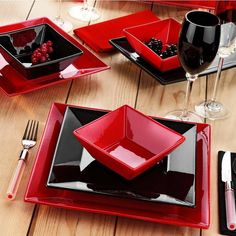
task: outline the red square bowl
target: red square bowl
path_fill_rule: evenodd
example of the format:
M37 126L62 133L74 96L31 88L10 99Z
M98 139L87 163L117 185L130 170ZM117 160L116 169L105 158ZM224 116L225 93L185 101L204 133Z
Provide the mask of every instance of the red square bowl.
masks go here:
M127 105L121 107L84 126L75 130L74 133L77 138L93 157L106 166L127 179L130 180L142 173L146 170L154 165L184 141L185 137L148 117Z
M177 44L180 30L181 28L181 24L172 18L167 19L153 22L124 29L124 32L127 39L136 52L142 57L158 69L163 72L175 69L181 66L177 55L171 56L166 58L162 58L155 52L146 45L150 42L151 38L155 38L161 40L163 45L161 52L166 50L168 46L173 44Z

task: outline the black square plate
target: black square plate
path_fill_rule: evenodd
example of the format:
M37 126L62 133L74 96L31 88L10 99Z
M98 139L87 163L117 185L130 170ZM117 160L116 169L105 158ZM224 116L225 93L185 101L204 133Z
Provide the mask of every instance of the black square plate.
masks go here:
M135 51L131 46L125 36L121 38L118 38L112 39L108 42L112 45L126 57L137 65L149 74L163 85L165 85L179 82L184 81L186 80L185 76L185 72L182 67L181 67L177 69L165 72L162 72L157 69L138 55ZM225 58L223 68L223 70L226 69L234 67L236 64L236 53L232 53L229 57ZM200 74L200 76L207 75L216 72L217 70L219 58L217 55L215 59L213 62L205 71Z
M182 134L186 137L186 141L160 162L147 171L131 181L126 180L114 172L104 166L98 162L82 147L73 134L73 130L86 124L106 114L104 111L90 110L72 107L67 107L56 146L47 185L51 187L83 191L92 193L110 195L118 197L132 198L152 202L162 202L194 207L195 203L195 166L196 144L196 125L158 119L157 121Z

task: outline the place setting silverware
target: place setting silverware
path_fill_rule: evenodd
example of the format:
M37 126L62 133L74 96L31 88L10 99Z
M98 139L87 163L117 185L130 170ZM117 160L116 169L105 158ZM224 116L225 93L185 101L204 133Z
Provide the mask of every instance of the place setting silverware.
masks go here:
M22 143L23 148L20 154L16 168L13 174L7 190L7 197L10 201L11 200L15 199L16 194L26 166L26 162L29 150L30 149L36 145L36 143L38 128L39 122L35 120L28 120L22 139L21 143Z
M231 153L228 151L226 151L223 156L222 160L221 173L221 179L225 184L225 191L224 189L225 194L225 198L226 218L226 222L228 230L232 230L231 231L236 229L236 217L235 198L233 185L232 178L232 170L233 168L233 172L236 173L236 159L234 160L233 165L232 167L231 164Z

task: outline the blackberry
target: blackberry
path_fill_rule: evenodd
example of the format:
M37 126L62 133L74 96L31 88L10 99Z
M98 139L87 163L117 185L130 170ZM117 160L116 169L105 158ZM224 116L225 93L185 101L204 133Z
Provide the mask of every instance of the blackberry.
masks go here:
M161 58L164 59L168 57L169 56L167 51L163 51L160 55Z
M165 46L166 48L167 49L163 51L163 42L161 40L154 37L152 37L146 44L147 46L163 59L173 56L177 55L177 48L176 44L171 44L167 46Z

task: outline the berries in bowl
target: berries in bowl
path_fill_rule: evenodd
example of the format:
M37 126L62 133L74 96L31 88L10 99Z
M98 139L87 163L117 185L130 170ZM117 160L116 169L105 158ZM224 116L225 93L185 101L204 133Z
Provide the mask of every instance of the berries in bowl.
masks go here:
M83 53L82 50L75 45L67 38L60 34L60 30L56 30L59 28L54 23L47 18L38 18L41 23L24 27L20 29L15 30L8 25L7 31L0 34L0 52L6 61L28 79L32 79L46 75L59 72L67 68L79 56ZM25 23L27 26L27 21Z
M31 56L31 59L32 65L46 62L51 60L50 55L51 54L52 54L54 50L53 49L53 42L50 40L46 41L48 42L42 44L41 46L34 50Z
M163 72L175 69L181 66L177 54L177 45L181 24L172 18L167 19L153 22L124 29L124 32L129 42L136 52L147 61L158 69Z

